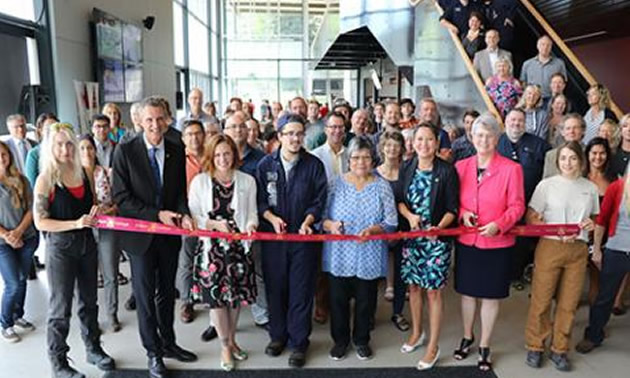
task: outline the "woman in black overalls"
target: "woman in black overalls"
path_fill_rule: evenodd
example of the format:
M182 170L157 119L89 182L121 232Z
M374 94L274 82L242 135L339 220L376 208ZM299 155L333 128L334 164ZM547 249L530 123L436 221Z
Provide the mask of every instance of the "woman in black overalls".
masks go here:
M34 216L36 227L46 233L46 254L48 279L50 292L47 326L47 340L49 357L51 361L53 377L66 377L77 378L85 376L68 365L67 353L70 349L66 342L69 331L73 294L76 285L78 297L78 314L81 325L81 334L86 347L87 362L97 366L100 370L112 370L115 366L114 360L104 352L100 346L100 332L97 319L98 314L97 299L97 249L90 227L95 226L98 207L94 205L93 186L91 179L87 178L80 165L77 142L72 125L65 123L52 124L42 146L42 169L34 187L35 205L35 212Z

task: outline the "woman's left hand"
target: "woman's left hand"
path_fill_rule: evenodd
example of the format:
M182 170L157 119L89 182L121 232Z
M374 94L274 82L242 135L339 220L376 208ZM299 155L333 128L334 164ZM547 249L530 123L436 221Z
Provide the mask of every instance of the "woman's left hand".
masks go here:
M478 228L481 236L490 237L496 236L499 232L500 230L498 226L495 222L491 222L487 224Z
M246 231L249 237L250 236L251 236L253 232L255 232L257 228L257 226L253 224L251 224L247 226L247 230Z
M438 238L439 237L435 235L433 236L428 236L425 238L431 241L436 241ZM437 230L441 229L439 227L435 226L431 226L427 228L427 231Z

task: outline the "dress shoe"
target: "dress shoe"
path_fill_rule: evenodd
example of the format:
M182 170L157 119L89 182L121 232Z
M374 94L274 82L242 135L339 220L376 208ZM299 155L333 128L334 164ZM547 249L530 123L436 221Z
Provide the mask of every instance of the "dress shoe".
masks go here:
M301 368L305 365L306 361L306 356L304 352L297 351L293 351L290 356L288 360L288 364L290 367L297 368Z
M201 335L200 339L204 342L208 342L214 339L218 336L216 329L212 326L209 326Z
M125 309L129 311L133 311L136 310L136 303L135 296L131 295L125 303L124 305Z
M438 346L438 349L434 358L432 361L428 362L423 361L422 359L418 362L417 367L418 370L426 370L430 369L434 367L438 360L440 355L440 350Z
M69 365L66 356L60 356L58 357L53 357L52 362L52 374L53 378L85 378L85 375L79 372Z
M589 339L585 337L585 338L578 343L575 348L575 349L578 353L585 354L589 353L594 349L600 346L600 344L597 344L593 342Z
M115 369L115 363L114 359L110 356L99 346L95 346L87 349L87 356L86 361L91 364L96 366L99 369L103 371L110 371Z
M150 357L148 362L148 366L149 372L151 378L164 378L168 377L168 371L161 357Z
M181 321L184 323L190 323L194 320L195 316L192 303L186 303L181 306L180 317Z
M285 347L285 343L283 343L279 341L271 341L267 346L265 349L265 354L272 357L276 357L280 355L283 351Z
M417 349L424 344L426 337L426 335L423 331L421 335L415 344L411 345L405 342L401 347L400 351L402 352L400 353L411 353L415 351Z
M193 362L197 360L197 356L193 353L189 351L187 351L180 347L174 344L163 348L163 358L172 358L177 360L181 362Z

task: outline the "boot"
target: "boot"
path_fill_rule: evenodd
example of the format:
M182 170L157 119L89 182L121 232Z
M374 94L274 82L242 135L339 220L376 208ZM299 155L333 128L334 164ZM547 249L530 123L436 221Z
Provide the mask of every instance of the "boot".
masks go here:
M110 356L102 349L100 345L95 345L87 348L86 353L86 361L91 364L103 371L110 371L115 369L115 363L114 359Z
M51 357L52 371L52 378L85 378L85 375L77 371L68 364L68 360L66 356Z

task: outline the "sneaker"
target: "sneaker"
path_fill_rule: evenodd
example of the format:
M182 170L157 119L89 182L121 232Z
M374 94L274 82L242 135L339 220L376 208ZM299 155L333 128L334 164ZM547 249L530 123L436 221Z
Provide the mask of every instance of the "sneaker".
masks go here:
M528 351L526 356L526 360L525 363L529 366L533 368L539 368L541 367L542 359L542 352L538 351Z
M346 355L347 346L341 345L336 343L330 351L329 355L332 360L339 361L345 359Z
M368 360L372 358L373 354L371 349L369 345L366 345L362 346L357 346L356 349L356 354L359 360Z
M122 327L118 318L117 315L111 315L109 318L109 322L108 320L110 330L114 333L119 332L122 328Z
M131 295L125 303L124 306L127 311L132 311L136 310L136 303L135 296Z
M16 333L12 326L7 328L3 328L0 332L4 340L10 343L16 343L20 341L22 341L21 340L20 336Z
M594 349L600 346L600 344L597 344L593 342L587 338L585 338L579 342L576 346L575 349L578 353L585 354L589 353Z
M26 331L34 331L36 327L34 325L23 318L19 318L14 321L14 325Z
M556 369L560 371L567 372L571 370L571 367L570 362L566 354L567 353L555 353L551 352L550 359L553 363Z

